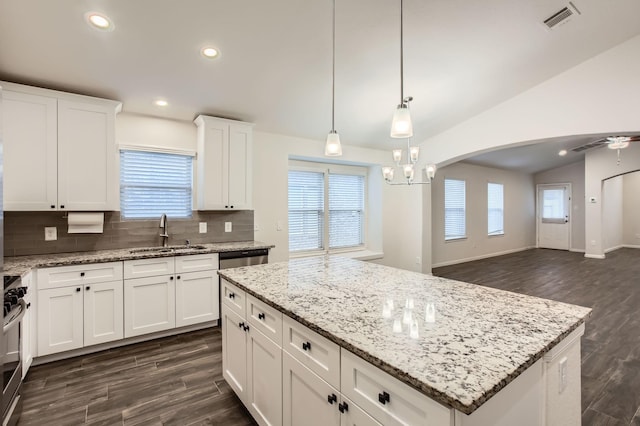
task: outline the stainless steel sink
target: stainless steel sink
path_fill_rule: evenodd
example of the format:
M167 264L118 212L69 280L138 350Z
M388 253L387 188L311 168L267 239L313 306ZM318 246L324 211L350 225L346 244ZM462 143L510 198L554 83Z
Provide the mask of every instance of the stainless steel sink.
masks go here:
M177 245L175 246L160 247L142 248L138 248L129 250L129 252L133 254L146 253L169 253L178 251L183 252L196 251L206 249L206 247L201 245Z

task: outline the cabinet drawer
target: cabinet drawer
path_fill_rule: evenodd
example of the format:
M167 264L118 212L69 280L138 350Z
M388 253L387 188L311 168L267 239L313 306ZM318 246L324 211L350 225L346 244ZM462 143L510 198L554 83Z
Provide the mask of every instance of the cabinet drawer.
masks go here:
M285 315L283 321L283 349L285 350L304 365L333 386L340 389L340 350L339 346Z
M178 273L195 272L207 270L217 270L219 262L217 253L213 253L209 254L196 255L184 256L179 256L175 257L175 272Z
M161 257L163 258L140 259L136 260L124 261L124 279L139 278L154 276L174 274L174 257Z
M77 285L81 285L112 281L122 280L123 276L123 266L122 262L111 262L109 263L102 263L79 265L45 268L37 270L37 281L39 289L56 288Z
M234 285L223 279L220 279L222 285L221 294L224 304L238 314L244 319L246 318L246 306L245 308L246 293Z
M454 410L447 408L431 399L346 350L341 350L341 390L343 394L361 407L378 421L385 425L410 425L449 426L453 423L453 416Z
M252 296L248 294L246 295L247 300L246 305L247 313L246 317L249 323L254 326L273 341L280 347L282 344L282 313L272 307Z

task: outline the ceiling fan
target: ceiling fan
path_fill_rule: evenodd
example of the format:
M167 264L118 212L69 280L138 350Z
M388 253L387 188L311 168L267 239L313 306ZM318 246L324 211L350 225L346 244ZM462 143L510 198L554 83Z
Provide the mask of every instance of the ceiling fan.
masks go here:
M597 141L595 142L598 143L606 144L607 148L617 150L617 165L620 165L621 161L620 156L620 150L628 147L631 142L640 142L640 135L634 136L610 136Z

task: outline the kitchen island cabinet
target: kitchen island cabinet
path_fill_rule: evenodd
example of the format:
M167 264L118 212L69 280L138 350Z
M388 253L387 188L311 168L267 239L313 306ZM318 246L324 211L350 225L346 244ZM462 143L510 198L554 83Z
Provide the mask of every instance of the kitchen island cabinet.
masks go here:
M305 367L288 352L286 331L283 340L284 420L292 413L302 413L312 402L313 389L333 390L322 401L340 411L338 402L349 401L378 423L471 426L580 424L580 340L590 309L358 261L336 257L325 256L218 271L224 280L252 297L283 313L285 323L292 321L336 344L341 355L339 385L328 388L327 380L315 381L320 376ZM307 389L308 403L303 403L294 390L292 400L287 391L293 376L287 372L296 371L294 383L316 381L316 386ZM292 401L298 401L299 407L286 406Z

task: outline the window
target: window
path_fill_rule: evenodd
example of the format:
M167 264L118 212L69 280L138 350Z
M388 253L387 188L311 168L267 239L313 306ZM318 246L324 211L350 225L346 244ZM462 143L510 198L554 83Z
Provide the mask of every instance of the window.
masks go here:
M488 183L488 235L504 235L504 187L502 184L492 183Z
M466 238L465 189L465 180L445 179L445 240L450 240Z
M189 155L183 155L144 151L126 150L120 150L120 193L121 215L125 219L159 218L163 213L170 217L177 218L189 218L192 214L192 169L193 157Z
M362 246L364 242L365 214L365 172L359 168L341 168L337 170L329 170L319 166L290 169L288 177L289 211L288 215L289 225L289 251L294 252L341 249Z
M544 223L566 223L565 217L567 215L565 203L565 191L564 187L559 189L543 189L543 198L542 221Z

